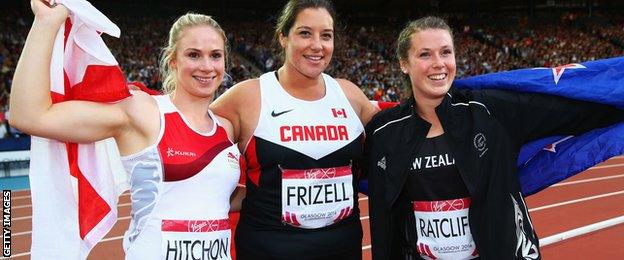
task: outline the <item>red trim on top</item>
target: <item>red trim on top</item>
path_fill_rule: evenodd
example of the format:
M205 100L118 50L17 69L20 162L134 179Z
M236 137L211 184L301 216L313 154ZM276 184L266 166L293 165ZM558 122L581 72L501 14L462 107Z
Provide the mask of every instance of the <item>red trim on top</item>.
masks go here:
M164 181L168 182L173 181L178 181L190 178L201 172L201 170L211 163L214 158L222 151L232 145L230 141L225 141L217 144L207 151L200 157L188 163L180 164L164 164L165 172L164 177Z
M469 198L462 198L458 199L447 200L437 201L413 201L413 210L423 212L439 212L460 210L465 209L470 207L471 199Z
M282 169L282 179L329 179L352 175L351 166L340 166L342 167L321 168L301 170L291 169Z
M51 92L51 97L53 105L54 104L59 103L65 101L65 96L61 94L55 92Z
M240 155L242 156L239 156L239 169L240 173L239 177L239 181L238 183L242 185L245 185L245 170L247 167L247 163L246 159L244 155Z
M230 229L230 224L229 219L225 219L211 220L162 220L161 225L161 230L171 232L210 232L228 230Z
M246 173L247 177L251 182L257 186L259 186L260 171L260 167L256 153L256 147L255 136L252 136L250 141L245 152L245 158L246 162L244 166L246 167L240 169Z
M224 128L215 124L216 129L212 135L208 136L200 134L195 131L187 125L179 112L175 112L165 114L165 126L163 135L158 145L158 149L163 163L163 172L165 181L177 181L187 179L198 174L207 166L211 163L216 156L224 150L233 145L229 139Z

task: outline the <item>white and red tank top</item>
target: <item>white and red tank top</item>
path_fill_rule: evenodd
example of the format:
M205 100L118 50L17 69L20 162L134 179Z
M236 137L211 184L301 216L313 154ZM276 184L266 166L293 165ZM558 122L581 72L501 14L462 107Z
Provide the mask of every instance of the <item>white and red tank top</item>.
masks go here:
M231 234L228 219L230 204L230 196L237 185L240 173L238 148L229 140L226 132L212 112L206 111L216 124L210 133L201 133L193 129L167 96L155 96L160 112L160 128L157 141L141 151L131 155L122 157L123 166L130 175L132 207L130 226L124 237L124 247L127 259L184 259L189 258L230 259Z

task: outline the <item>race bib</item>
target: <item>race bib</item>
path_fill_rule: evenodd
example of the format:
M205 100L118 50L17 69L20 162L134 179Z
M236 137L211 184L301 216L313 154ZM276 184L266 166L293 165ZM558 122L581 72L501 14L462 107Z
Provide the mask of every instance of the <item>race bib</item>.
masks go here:
M351 166L345 166L341 167L301 170L296 170L282 169L282 221L290 225L301 228L311 229L325 227L344 219L352 214L354 205L354 197Z
M478 257L478 252L470 231L468 214L471 198L458 199L441 201L412 201L416 224L416 230L418 238L417 245L417 250L423 259L472 259Z
M230 251L231 235L229 219L220 219L218 220L162 220L161 231L162 229L162 245L163 259L231 259Z

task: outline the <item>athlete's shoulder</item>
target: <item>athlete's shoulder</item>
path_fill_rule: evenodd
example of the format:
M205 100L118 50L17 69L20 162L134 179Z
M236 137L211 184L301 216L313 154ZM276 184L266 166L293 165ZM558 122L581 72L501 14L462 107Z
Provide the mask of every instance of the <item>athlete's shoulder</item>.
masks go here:
M398 122L410 118L413 114L413 108L414 102L410 99L399 104L391 108L385 109L376 114L366 126L367 132L373 132L385 125L390 124L394 122Z
M223 95L232 95L236 96L241 95L249 95L254 93L255 92L259 91L260 82L259 78L255 78L251 79L248 79L236 84L225 92Z
M142 91L134 90L130 90L131 96L128 97L119 102L118 105L122 107L126 111L128 115L135 115L139 117L145 116L145 113L151 113L158 112L158 109L156 101L154 97Z
M255 79L251 79L238 83L226 91L221 95L211 104L210 108L217 114L221 115L223 109L227 109L229 110L235 107L238 107L247 102L259 97L259 81L256 77Z
M372 104L361 89L356 85L350 81L345 79L336 79L348 100L349 100L356 111L358 111L358 115L360 118L363 124L367 124L374 115L379 112L379 108L373 105Z
M346 79L340 78L334 78L343 91L347 96L364 94L361 90L357 85L350 81Z

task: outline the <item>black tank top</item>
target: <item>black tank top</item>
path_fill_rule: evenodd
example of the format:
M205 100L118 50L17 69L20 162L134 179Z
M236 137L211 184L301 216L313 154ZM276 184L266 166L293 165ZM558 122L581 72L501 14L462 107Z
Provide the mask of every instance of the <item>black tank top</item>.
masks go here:
M437 258L450 259L473 259L478 258L478 253L470 232L468 213L471 200L470 195L464 182L460 175L454 159L443 135L425 139L412 162L410 167L405 191L413 212L408 220L406 233L409 241L413 241L411 252L415 252L419 257L433 259Z

